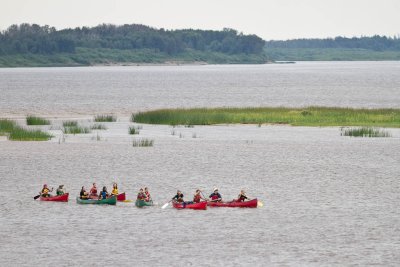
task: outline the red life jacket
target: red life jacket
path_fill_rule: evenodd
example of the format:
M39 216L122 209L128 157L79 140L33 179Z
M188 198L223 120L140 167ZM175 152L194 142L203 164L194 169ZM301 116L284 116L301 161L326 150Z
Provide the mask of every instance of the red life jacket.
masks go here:
M211 198L212 200L216 200L219 199L218 195L214 194Z
M95 195L97 195L97 188L92 187L90 191L90 194Z
M193 199L193 202L198 203L201 201L201 196L199 195L195 195Z

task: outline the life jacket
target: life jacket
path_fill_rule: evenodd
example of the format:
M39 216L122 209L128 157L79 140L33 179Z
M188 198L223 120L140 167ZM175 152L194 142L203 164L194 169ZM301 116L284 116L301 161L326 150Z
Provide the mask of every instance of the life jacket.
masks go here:
M42 190L42 194L48 194L50 190L47 188L43 188Z
M198 203L201 201L201 196L197 194L198 195L194 195L193 202Z
M150 200L150 193L148 192L143 193L145 194L146 200Z
M211 194L210 198L211 196L211 200L216 200L220 198L221 198L219 194L218 194L212 193L214 194Z
M137 198L137 199L142 200L144 200L146 197L147 196L143 193L138 193Z
M90 194L95 195L97 195L97 188L93 187L92 187L90 191Z
M118 195L118 189L114 188L112 191L113 196L114 195Z

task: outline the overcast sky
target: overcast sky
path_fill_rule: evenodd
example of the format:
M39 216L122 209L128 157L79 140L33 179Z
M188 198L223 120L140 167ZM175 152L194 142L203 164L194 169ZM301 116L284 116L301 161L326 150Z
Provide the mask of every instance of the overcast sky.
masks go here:
M158 28L173 29L191 28L220 30L225 27L232 28L247 34L256 34L266 40L275 39L346 36L350 37L364 35L368 36L378 34L391 36L400 34L400 0L139 0L0 0L0 29L5 30L8 26L25 22L54 26L58 29L70 27L85 26L94 26L102 23L125 24L140 23Z

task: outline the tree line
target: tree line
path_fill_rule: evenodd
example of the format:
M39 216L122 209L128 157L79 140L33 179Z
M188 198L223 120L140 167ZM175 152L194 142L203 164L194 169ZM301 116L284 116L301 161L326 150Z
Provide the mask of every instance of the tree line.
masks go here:
M371 37L355 37L351 38L341 37L321 39L297 39L282 41L270 41L266 42L266 48L332 48L357 49L365 49L377 51L384 51L388 50L395 51L400 51L400 39L397 37L389 37L376 35Z
M159 52L164 52L170 55L174 55L189 49L205 51L219 52L229 54L259 54L263 52L265 41L255 35L246 35L239 33L235 30L226 28L221 31L185 29L186 30L174 30L156 29L148 26L136 24L124 25L118 26L110 24L102 24L95 27L81 27L56 30L54 27L23 23L19 25L12 25L6 30L0 32L0 55L19 54L44 54L67 53L74 53L77 47L94 48L103 48L129 50L132 49L153 49Z

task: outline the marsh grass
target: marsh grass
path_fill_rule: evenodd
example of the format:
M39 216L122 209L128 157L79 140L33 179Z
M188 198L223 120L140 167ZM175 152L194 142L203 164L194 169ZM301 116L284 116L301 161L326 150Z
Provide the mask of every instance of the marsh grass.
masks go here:
M381 129L369 127L365 127L347 128L343 128L343 126L340 130L341 132L341 136L361 137L391 137L391 135L388 131Z
M26 120L26 124L29 125L50 125L50 121L43 118L38 117L34 116L27 116Z
M15 127L10 133L9 136L9 140L18 141L45 141L50 140L53 136L47 133L40 130L32 130L19 127Z
M86 127L76 126L73 126L69 127L64 127L63 129L63 133L66 134L86 134L91 132L90 128Z
M129 134L132 135L139 134L140 132L141 127L135 126L130 126L129 129Z
M111 115L96 115L94 119L95 122L115 122L117 118L115 116Z
M146 139L146 138L144 139L137 139L133 140L133 144L132 142L133 147L152 147L154 143L154 140L150 139Z
M11 120L5 119L0 119L0 135L6 135L12 131L17 126L16 122Z
M63 121L63 126L66 127L74 127L78 126L78 122L76 121Z
M132 120L141 123L174 125L198 125L231 124L237 123L246 124L256 124L260 125L264 123L277 124L287 124L295 126L360 126L383 127L400 127L400 109L355 109L349 108L327 107L289 108L278 107L274 108L205 108L183 109L164 109L138 113L131 116Z
M94 130L107 130L107 127L105 125L101 124L95 124L91 126L91 129Z
M32 130L23 128L17 125L18 124L14 121L5 119L0 119L0 135L8 135L9 140L16 141L45 141L50 140L53 136L47 133L40 130Z

